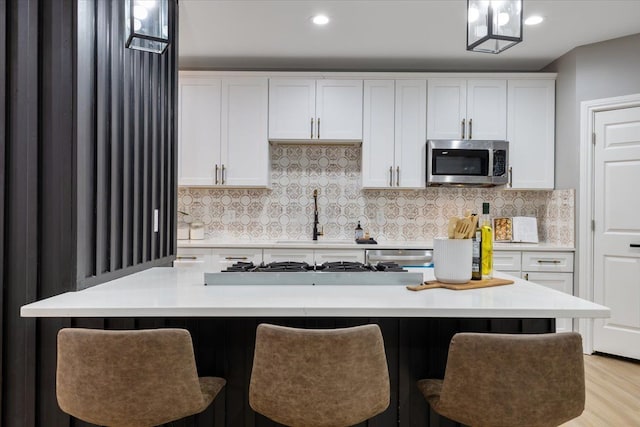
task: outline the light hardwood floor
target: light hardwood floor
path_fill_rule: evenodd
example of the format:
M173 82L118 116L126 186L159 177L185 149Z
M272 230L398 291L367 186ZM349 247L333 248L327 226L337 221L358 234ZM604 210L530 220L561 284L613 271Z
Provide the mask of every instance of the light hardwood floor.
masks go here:
M605 356L593 355L586 355L585 360L586 394L586 405L585 410L581 416L562 425L562 427L640 427L640 363L627 361Z

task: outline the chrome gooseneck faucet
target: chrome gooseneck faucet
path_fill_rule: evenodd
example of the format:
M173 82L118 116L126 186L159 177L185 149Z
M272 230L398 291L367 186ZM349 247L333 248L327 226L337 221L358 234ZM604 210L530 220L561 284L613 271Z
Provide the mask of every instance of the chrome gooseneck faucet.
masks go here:
M312 239L317 242L319 236L323 235L323 231L318 231L318 226L319 222L318 217L318 206L317 199L318 195L318 191L317 189L313 191L314 205L314 216L313 231L313 235Z

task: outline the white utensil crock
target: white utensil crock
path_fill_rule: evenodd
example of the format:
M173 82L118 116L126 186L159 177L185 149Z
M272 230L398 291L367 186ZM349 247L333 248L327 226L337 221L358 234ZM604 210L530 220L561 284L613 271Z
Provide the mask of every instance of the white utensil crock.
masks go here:
M434 241L434 271L435 277L439 282L456 284L469 282L471 280L472 268L472 239L459 239L437 238Z

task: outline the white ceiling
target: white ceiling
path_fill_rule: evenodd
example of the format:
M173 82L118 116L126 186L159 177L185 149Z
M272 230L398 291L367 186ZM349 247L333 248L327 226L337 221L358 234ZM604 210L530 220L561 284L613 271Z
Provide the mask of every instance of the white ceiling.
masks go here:
M523 42L498 55L466 52L466 0L325 0L251 0L179 0L180 13L179 34L180 67L184 69L297 69L393 71L411 70L432 71L536 71L575 47L640 32L640 0L523 0L524 18L532 14L541 14L546 20L538 26L524 26ZM326 13L332 21L324 27L314 26L308 19L318 13Z

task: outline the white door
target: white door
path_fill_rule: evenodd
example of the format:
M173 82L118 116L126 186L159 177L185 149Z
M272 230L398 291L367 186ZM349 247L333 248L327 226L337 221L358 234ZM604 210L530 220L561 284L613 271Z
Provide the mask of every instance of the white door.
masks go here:
M594 350L632 358L640 359L640 192L637 187L640 182L640 107L636 107L595 113L595 126L596 142L594 152L594 216L595 220L594 243L594 301L607 306L611 309L611 317L607 319L596 319L594 329Z
M363 80L317 80L316 85L316 132L314 138L328 140L362 140L363 110Z
M364 85L363 128L362 157L362 186L371 188L390 187L392 183L392 176L394 161L394 139L395 103L395 80L366 80Z
M269 182L269 168L267 128L268 124L268 78L232 78L223 80L222 85L221 162L223 185L242 186L267 186Z
M312 138L312 127L315 133L315 80L303 79L283 79L271 78L269 82L269 139L282 140L307 140Z
M462 79L452 79L445 78L441 79L428 79L428 86L427 129L427 135L428 139L466 139L466 107L467 99L466 80Z
M397 80L396 85L395 138L395 155L394 186L404 188L421 188L425 186L426 157L426 119L427 87L426 80Z
M555 80L508 80L508 88L507 137L509 144L510 187L516 189L554 189L555 119Z
M211 186L215 184L215 167L219 164L220 154L220 92L221 84L219 79L203 78L182 78L179 85L178 126L178 184L188 186Z
M467 139L486 140L505 140L507 135L507 87L506 80L492 79L485 79L481 80L467 80Z

